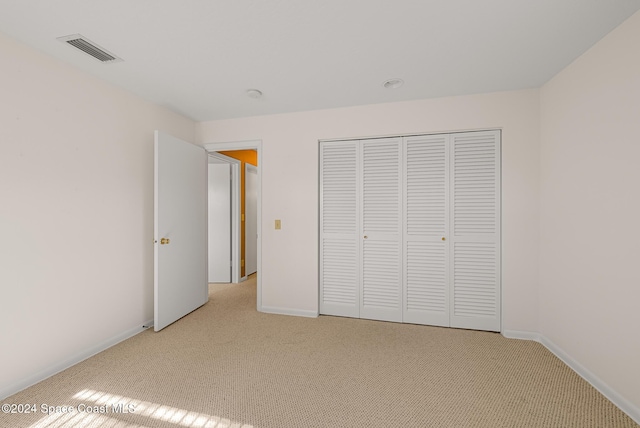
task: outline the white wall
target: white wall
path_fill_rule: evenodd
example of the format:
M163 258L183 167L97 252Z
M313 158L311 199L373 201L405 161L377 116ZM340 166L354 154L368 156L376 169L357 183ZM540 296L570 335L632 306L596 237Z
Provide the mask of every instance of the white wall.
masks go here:
M503 128L503 265L504 329L534 332L538 331L537 290L538 282L539 166L539 95L537 90L522 91L375 105L199 123L196 127L196 140L201 143L225 142L262 139L263 143L263 208L262 303L264 307L298 311L318 312L318 140L324 139L496 128ZM282 219L282 230L274 230L274 219Z
M640 13L636 13L543 87L541 91L541 223L540 332L567 354L635 407L635 417L640 420L640 57Z
M157 128L187 140L193 140L194 122L136 97L16 42L0 33L0 306L0 398L23 387L93 349L141 326L153 317L153 132Z

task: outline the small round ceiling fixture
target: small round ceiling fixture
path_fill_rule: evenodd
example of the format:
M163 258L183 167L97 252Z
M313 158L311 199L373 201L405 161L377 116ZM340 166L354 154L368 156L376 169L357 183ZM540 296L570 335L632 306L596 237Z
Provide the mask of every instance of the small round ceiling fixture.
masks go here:
M255 89L248 89L246 92L249 97L254 99L258 99L262 97L263 93L259 90Z
M391 78L393 79L389 79L384 82L383 81L383 86L387 89L396 89L400 87L404 84L404 80L397 78Z

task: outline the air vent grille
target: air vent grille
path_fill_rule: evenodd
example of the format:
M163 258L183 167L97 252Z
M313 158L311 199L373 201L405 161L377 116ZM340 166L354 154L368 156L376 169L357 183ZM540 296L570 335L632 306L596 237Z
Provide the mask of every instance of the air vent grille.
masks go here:
M59 37L58 40L66 43L80 50L98 60L104 63L110 63L122 61L122 59L110 53L89 40L80 34L75 34L69 36Z

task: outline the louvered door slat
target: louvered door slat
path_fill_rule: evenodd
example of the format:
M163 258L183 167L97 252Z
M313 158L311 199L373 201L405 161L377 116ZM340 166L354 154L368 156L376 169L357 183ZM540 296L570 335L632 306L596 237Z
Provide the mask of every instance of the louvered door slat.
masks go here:
M500 331L500 131L487 131L452 134L450 152L452 159L451 186L451 222L452 230L450 242L450 312L451 326L494 331Z
M361 257L362 261L360 317L390 321L402 321L401 299L402 295L401 248L402 212L402 186L401 171L402 151L401 138L361 141L362 201Z
M404 248L404 263L405 275L403 289L403 322L445 326L449 326L449 305L447 249L447 242L442 240L448 229L448 145L449 135L443 134L404 138L405 151L404 156L404 182L405 192L404 211L405 215Z
M359 267L358 246L359 242L358 197L359 188L358 169L358 145L354 142L327 142L320 145L320 212L320 314L359 317Z

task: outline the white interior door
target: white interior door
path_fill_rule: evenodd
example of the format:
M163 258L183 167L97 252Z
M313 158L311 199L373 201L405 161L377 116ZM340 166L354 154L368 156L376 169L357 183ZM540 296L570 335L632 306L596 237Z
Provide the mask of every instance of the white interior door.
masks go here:
M358 164L359 154L359 144L355 141L338 141L334 142L323 142L320 147L320 314L354 317L360 317L359 262L359 246L361 238L359 231L359 168Z
M257 207L258 185L258 174L257 167L249 164L245 164L245 276L249 276L257 271L257 250L258 240L257 235L258 231L257 224Z
M154 329L158 331L206 303L208 299L207 267L207 154L203 148L183 141L156 130L155 135L154 203Z
M208 282L225 283L231 283L231 165L222 161L216 161L210 158L208 168L208 214L209 218L208 235L209 260L208 277Z
M405 199L404 262L405 274L403 294L404 303L403 322L443 326L449 326L449 272L448 268L449 180L449 144L450 136L445 134L404 137L405 148L404 177Z
M361 141L362 198L361 237L361 276L360 317L365 318L398 322L402 321L402 222L403 196L401 167L402 155L402 138L387 138Z
M500 331L500 223L500 131L484 131L452 134L450 147L451 165L451 199L450 222L451 227L450 242L450 326L455 327L494 331Z

